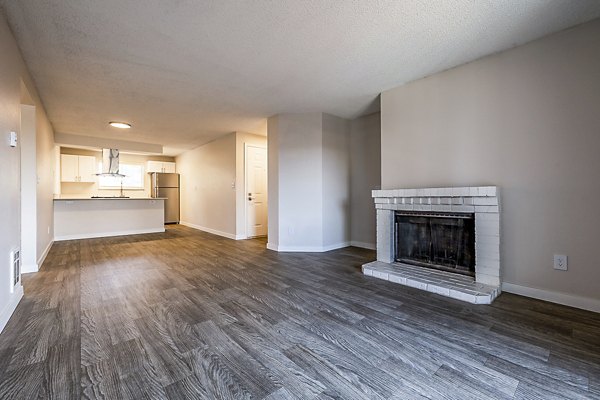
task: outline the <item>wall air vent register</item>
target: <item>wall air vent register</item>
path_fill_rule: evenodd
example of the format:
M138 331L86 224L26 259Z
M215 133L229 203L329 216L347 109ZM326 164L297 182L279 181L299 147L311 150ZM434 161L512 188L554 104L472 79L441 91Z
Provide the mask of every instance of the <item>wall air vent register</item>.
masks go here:
M11 275L11 281L10 292L13 293L16 286L20 283L21 271L20 249L16 249L11 251L10 255Z

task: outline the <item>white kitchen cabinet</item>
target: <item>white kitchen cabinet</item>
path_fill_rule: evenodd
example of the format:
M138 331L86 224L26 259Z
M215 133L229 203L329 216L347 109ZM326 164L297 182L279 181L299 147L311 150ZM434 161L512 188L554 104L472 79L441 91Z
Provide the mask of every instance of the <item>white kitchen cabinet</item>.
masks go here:
M78 155L67 155L63 154L61 157L61 182L78 182Z
M96 172L96 158L91 156L79 156L79 182L87 182L91 183L95 182Z
M163 164L163 168L165 173L175 173L176 171L176 164L173 162L164 162Z
M96 164L96 158L92 156L83 156L62 154L61 157L61 182L80 182L91 183L95 182Z
M146 172L150 173L154 172L163 173L176 173L176 163L172 162L152 161L147 161Z

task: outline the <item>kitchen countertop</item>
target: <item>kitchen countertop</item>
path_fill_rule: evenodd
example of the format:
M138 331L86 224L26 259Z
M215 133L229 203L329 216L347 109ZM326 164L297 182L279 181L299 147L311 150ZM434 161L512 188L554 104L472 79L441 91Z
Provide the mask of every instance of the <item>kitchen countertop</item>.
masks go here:
M59 198L54 198L54 201L69 201L92 200L166 200L166 197L155 197L157 198L149 197L106 197L102 198L80 197L61 197Z

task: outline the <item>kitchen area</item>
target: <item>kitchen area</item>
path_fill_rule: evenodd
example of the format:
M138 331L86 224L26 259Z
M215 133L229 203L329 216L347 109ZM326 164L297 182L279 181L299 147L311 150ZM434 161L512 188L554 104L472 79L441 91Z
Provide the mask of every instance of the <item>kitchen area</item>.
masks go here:
M54 212L54 240L66 240L160 232L165 232L164 224L179 223L179 176L176 172L175 158L167 156L125 153L115 149L99 149L60 147L57 151L57 181L55 185Z

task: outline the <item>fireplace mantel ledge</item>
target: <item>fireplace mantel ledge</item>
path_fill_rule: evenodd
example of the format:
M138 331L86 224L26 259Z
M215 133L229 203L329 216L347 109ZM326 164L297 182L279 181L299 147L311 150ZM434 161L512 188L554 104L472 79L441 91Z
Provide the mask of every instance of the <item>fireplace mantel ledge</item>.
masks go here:
M478 186L476 187L453 187L431 188L403 189L392 189L372 190L372 198L417 197L497 197L497 186Z

